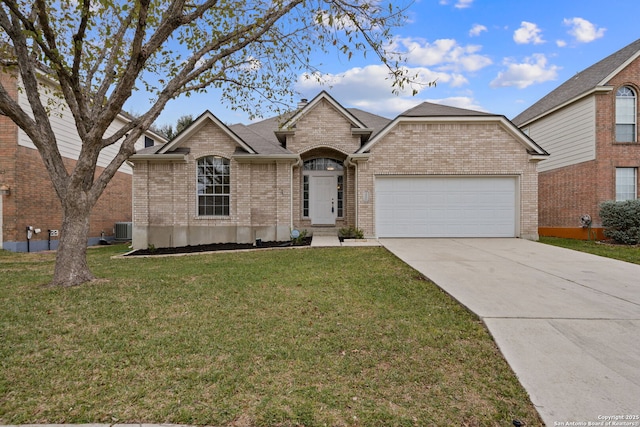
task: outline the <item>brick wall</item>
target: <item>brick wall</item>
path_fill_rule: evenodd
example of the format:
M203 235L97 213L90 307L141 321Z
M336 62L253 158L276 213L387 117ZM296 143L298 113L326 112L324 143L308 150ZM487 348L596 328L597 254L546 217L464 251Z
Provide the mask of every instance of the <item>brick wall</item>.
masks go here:
M17 143L18 127L7 117L0 114L0 185L7 185L13 194L16 190L17 150ZM16 236L15 231L17 214L14 194L7 196L2 196L2 212L0 212L2 231L2 241L15 240ZM7 73L2 72L0 75L0 81L9 94L13 99L17 99L18 94L16 80Z
M16 146L14 165L15 169L13 182L9 181L11 192L10 196L4 196L3 205L3 241L8 242L22 242L26 240L25 233L26 227L30 225L43 230L42 234L35 236L33 240L47 240L46 229L61 229L62 221L62 211L60 203L39 153L35 150ZM113 230L115 222L127 222L132 220L131 194L132 176L127 174L118 173L109 184L93 209L90 219L90 237L100 237L103 230L107 237L113 236ZM69 171L75 166L75 161L66 159L65 165ZM100 173L102 169L98 168L96 173Z
M607 83L614 88L611 92L595 95L596 105L595 129L596 133L596 160L541 173L539 177L540 187L539 203L540 227L549 228L540 234L584 238L588 238L587 233L581 232L580 215L589 214L593 221L593 227L597 228L601 227L601 220L599 216L599 205L604 201L615 199L615 167L631 167L640 168L640 143L615 143L615 109L616 91L621 86L631 86L640 100L640 61L636 60ZM636 123L640 124L640 114L636 119ZM640 179L636 186L640 188Z
M342 112L338 111L327 100L322 100L296 122L295 134L287 137L287 149L295 153L300 154L303 161L315 158L333 158L344 162L348 154L353 153L360 148L360 137L352 135L353 124L345 118ZM345 164L343 173L344 185L344 217L336 220L336 226L340 227L350 225L355 225L355 169ZM295 168L293 177L294 187L293 213L295 226L302 229L312 226L310 220L302 216L302 174L299 168Z
M375 176L388 174L421 175L507 175L519 177L520 183L520 236L537 236L537 180L536 163L530 161L525 147L512 136L499 123L448 123L406 122L399 124L371 149L371 155L368 162L363 163L358 172L359 179L358 210L359 224L367 235L375 235ZM365 191L369 191L369 202L364 202L362 195Z
M222 242L250 242L257 238L272 240L288 238L291 219L291 161L266 161L250 164L246 160L238 161L233 157L237 144L221 129L209 121L187 140L181 143L181 147L190 149L186 162L160 162L136 161L134 168L134 247L145 248L151 244L157 247L193 245ZM228 216L199 216L197 209L197 160L205 156L218 156L230 160L230 211Z
M355 152L360 146L360 138L351 134L352 124L337 110L327 100L321 100L314 108L309 111L296 122L296 128L295 135L287 137L287 149L295 153L301 154L317 147L332 148L346 154Z

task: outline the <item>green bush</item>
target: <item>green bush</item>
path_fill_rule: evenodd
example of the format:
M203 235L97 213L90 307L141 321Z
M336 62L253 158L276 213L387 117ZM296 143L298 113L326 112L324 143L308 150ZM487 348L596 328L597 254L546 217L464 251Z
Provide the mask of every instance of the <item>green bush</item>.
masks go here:
M362 229L354 227L355 226L350 226L348 227L344 227L339 229L339 237L346 239L363 239L364 237L364 233Z
M640 200L619 201L621 202L611 201L603 202L600 207L600 215L605 235L617 242L631 245L640 243Z

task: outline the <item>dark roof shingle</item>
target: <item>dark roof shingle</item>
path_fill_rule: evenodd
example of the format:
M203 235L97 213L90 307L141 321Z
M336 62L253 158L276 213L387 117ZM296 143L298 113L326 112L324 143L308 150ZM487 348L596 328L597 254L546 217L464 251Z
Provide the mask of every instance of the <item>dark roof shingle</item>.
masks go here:
M520 126L548 112L577 97L590 91L599 86L605 86L608 82L604 81L607 77L640 51L640 38L632 43L623 48L593 65L580 72L556 88L517 116L512 121L516 126Z
M492 114L478 111L438 104L424 102L400 114L401 117L443 117L447 116L452 117L489 116L496 116Z

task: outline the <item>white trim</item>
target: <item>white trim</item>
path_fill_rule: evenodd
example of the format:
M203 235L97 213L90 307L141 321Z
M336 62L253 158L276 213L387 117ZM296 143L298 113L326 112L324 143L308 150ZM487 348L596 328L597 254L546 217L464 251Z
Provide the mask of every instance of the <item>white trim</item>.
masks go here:
M637 51L636 53L631 56L624 62L612 72L608 75L601 81L598 84L598 86L602 86L606 85L608 81L609 81L619 73L626 67L634 61L640 56L640 51Z

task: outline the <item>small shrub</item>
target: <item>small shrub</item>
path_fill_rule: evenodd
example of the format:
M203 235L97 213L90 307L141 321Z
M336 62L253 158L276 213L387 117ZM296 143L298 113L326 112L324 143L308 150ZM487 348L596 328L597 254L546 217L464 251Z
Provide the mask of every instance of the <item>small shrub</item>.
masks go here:
M605 235L618 243L632 245L640 243L640 200L630 200L621 202L611 201L603 202L600 207L600 215Z
M354 227L355 226L350 226L348 227L344 227L339 229L339 237L346 239L363 239L364 237L364 233L362 229Z
M308 234L308 232L305 228L305 230L300 231L298 237L292 237L292 243L294 246L301 245L305 242L304 241Z

